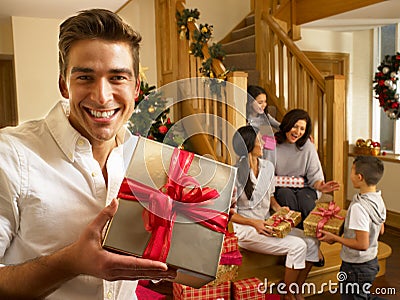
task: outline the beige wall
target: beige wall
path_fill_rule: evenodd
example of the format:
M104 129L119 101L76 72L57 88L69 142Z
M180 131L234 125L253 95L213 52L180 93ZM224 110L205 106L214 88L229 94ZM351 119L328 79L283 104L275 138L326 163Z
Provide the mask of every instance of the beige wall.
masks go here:
M18 108L19 122L43 117L48 111L61 97L58 88L58 53L57 49L58 35L58 26L61 20L51 19L44 19L20 17L12 17L16 82Z
M213 40L210 42L217 42L223 38L251 12L250 1L246 0L229 0L229 5L226 1L204 0L186 0L186 7L189 9L193 9L197 8L201 14L197 23L201 24L209 23L207 24L212 25L214 29L213 34Z
M367 137L371 136L371 96L372 98L371 87L372 75L370 66L372 62L373 36L372 30L349 32L331 32L324 30L307 29L302 28L302 39L297 44L301 50L308 51L320 51L350 53L350 60L348 84L347 105L347 136L349 143L353 143L360 137Z
M151 85L156 85L157 83L156 45L155 20L154 1L144 0L135 0L126 5L118 14L129 24L142 35L140 58L141 64L145 72L144 72L147 78L147 82Z

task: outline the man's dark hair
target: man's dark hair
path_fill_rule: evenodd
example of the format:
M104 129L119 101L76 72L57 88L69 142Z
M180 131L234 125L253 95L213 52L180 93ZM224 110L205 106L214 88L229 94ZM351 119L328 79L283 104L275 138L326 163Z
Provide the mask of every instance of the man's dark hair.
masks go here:
M368 186L376 185L382 177L384 172L384 167L383 163L379 158L372 156L357 156L352 164L355 166L355 174L361 174Z
M139 73L139 44L141 40L140 34L135 31L116 14L108 10L102 9L91 9L82 11L66 20L60 25L59 38L59 71L61 76L65 79L70 49L74 42L82 40L102 39L103 40L126 43L131 48L133 61L133 68L135 77L137 80Z

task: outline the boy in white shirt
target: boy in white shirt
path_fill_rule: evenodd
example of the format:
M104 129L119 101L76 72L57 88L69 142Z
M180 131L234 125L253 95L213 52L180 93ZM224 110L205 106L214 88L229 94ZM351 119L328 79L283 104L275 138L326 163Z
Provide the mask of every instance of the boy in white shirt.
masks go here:
M353 163L350 177L354 188L359 189L359 193L355 194L349 207L347 213L344 226L344 233L343 237L321 230L324 235L319 239L331 244L337 242L342 244L341 258L342 258L341 272L345 272L347 276L345 280L341 282L339 286L341 295L341 299L370 299L371 297L369 290L379 270L377 258L378 246L378 238L379 234L383 234L386 215L386 210L384 202L381 196L381 191L377 191L376 186L383 174L384 168L382 161L376 157L370 156L357 156Z

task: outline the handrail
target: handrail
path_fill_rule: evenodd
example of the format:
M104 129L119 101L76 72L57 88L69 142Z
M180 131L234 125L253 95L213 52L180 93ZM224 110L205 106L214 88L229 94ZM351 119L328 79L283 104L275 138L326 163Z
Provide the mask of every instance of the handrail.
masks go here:
M325 83L324 79L319 71L310 61L304 53L300 50L298 48L293 41L287 35L269 13L264 12L262 15L262 19L266 21L270 27L285 45L293 54L299 62L309 72L313 79L317 82L321 89L325 89Z
M221 76L226 73L226 69L222 62L218 59L213 58L212 63L212 67L214 74L216 74L217 78ZM190 33L189 36L192 37L194 32L199 30L197 25L193 19L192 21L188 21L187 26L188 29ZM202 53L203 55L205 60L209 59L210 57L209 49L208 45L205 44L202 49ZM185 5L181 2L177 2L176 8L181 14L185 8L186 9Z

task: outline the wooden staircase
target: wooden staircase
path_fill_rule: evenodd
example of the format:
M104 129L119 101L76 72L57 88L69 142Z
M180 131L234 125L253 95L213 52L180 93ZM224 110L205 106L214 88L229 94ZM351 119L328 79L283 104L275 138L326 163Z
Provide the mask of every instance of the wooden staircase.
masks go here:
M226 54L224 62L225 66L230 69L247 72L248 76L248 85L258 85L260 75L256 68L255 36L255 18L254 14L250 14L232 31L222 40L220 41Z

